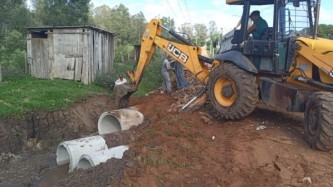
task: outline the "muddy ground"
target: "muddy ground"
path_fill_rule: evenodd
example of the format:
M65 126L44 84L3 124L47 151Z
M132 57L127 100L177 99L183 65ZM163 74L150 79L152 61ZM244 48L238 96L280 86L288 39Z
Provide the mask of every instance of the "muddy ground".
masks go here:
M35 136L31 137L30 126L31 120L16 119L24 130L20 134L21 139L16 141L5 136L11 131L9 127L4 128L4 122L9 119L3 119L0 128L4 129L0 135L3 141L15 143L2 149L2 154L0 162L0 186L140 186L144 187L149 186L333 186L333 152L321 152L310 149L305 141L302 125L302 116L278 111L261 104L251 115L240 121L222 121L214 118L210 106L206 105L193 113L177 113L172 108L177 101L174 95L167 95L156 92L144 97L131 99L131 105L139 105L148 125L143 131L139 139L130 145L130 150L126 152L122 160L112 159L105 163L90 169L67 174L68 167L57 167L55 159L56 146L62 141L81 137L97 132L97 121L100 113L113 109L113 100L107 96L95 96L77 104L71 109L55 113L44 113L46 122L38 124L35 128ZM39 135L42 128L47 135ZM43 124L48 124L48 130L43 129ZM20 126L13 122L12 125Z

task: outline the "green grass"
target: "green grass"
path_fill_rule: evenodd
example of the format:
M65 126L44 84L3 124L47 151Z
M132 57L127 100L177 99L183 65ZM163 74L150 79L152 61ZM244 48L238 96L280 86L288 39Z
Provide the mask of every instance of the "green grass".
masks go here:
M0 83L0 116L21 115L28 111L33 110L43 110L54 111L65 108L69 108L74 102L87 96L96 93L107 93L108 91L101 87L94 85L90 85L88 86L78 82L73 81L56 79L54 80L47 80L39 79L28 76L24 76L12 78Z
M39 79L28 76L22 76L6 77L5 81L0 84L0 116L21 115L28 111L35 110L41 110L54 111L71 107L73 103L89 95L96 93L108 93L109 89L103 88L105 82L106 83L114 82L119 74L125 75L127 71L134 70L134 64L126 64L114 63L115 72L110 76L101 77L101 80L94 82L98 85L85 85L81 83L73 81L56 79L54 80L47 80ZM152 60L146 69L143 75L143 78L139 86L138 91L132 96L136 97L140 97L151 91L156 89L161 86L162 80L162 76L160 72L161 66L163 59L159 58L155 58L159 60Z
M180 137L181 135L181 133L176 131L172 131L171 129L167 129L165 132L167 136Z
M162 85L162 78L161 71L162 63L163 59L158 60L160 61L153 60L149 63L146 69L143 74L142 81L140 82L138 90L132 95L135 97L140 97L145 95L145 94L158 88ZM126 75L126 72L134 70L134 64L128 64L114 63L115 75L120 75L118 74Z
M145 131L144 135L147 139L151 139L155 137L157 134L155 130L153 129L149 129Z

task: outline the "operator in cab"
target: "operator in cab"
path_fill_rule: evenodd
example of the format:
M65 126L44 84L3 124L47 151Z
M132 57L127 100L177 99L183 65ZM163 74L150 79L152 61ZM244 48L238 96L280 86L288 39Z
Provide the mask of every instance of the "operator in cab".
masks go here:
M250 14L250 17L253 22L252 26L248 29L248 34L252 34L253 39L258 40L260 40L266 28L268 28L268 24L267 23L260 15L260 11L256 10Z

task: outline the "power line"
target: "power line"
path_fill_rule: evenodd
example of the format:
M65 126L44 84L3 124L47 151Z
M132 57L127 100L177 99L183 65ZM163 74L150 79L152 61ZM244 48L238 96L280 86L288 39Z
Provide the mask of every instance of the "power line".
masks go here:
M188 8L186 1L187 0L183 0L186 8L187 14L189 18L191 25L192 23L191 16L190 16Z
M179 0L177 0L178 5L182 14L184 17L185 18L186 17L182 8L179 2Z
M169 1L170 0L167 0L167 2L169 6L175 17L177 17L177 16L172 7Z

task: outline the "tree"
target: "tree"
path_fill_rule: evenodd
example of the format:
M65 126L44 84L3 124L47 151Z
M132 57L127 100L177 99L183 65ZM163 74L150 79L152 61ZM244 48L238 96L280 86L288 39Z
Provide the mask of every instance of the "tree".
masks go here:
M117 48L116 52L115 61L124 63L128 62L133 53L133 45L141 42L141 38L146 25L146 21L144 16L142 12L134 15L130 15L129 10L122 4L121 4L111 8L105 5L93 9L92 15L93 23L98 27L108 31L116 33L117 40L116 41Z
M112 19L112 15L111 10L112 10L109 6L105 5L102 5L102 6L94 8L92 11L92 14L93 24L98 27L102 29L107 30L111 32L116 32L111 30L112 29L111 27L112 23L110 22L114 21Z
M0 44L6 45L2 42L4 42L4 38L9 35L7 34L12 30L16 30L22 33L26 32L25 31L25 27L29 25L29 12L27 8L26 9L25 1L23 0L1 0L0 7Z
M181 33L185 34L188 38L188 39L192 40L194 38L193 29L193 28L190 23L184 23L180 25L179 30Z
M89 11L89 6L90 0L32 0L34 7L36 15L39 19L43 25L56 26L65 26L86 25L90 23L88 23L89 17L88 15Z
M130 14L127 8L122 4L118 5L113 8L111 8L105 5L98 7L93 10L93 15L94 23L99 27L108 31L117 33L117 43L120 44L125 44L130 43L131 37L135 31L131 30Z
M121 5L116 6L112 9L111 10L111 14L112 22L110 22L110 30L114 31L117 33L118 43L122 44L126 44L130 43L130 38L134 31L132 29L131 31L130 22L130 16L128 8L126 8L123 4L119 4Z
M21 71L24 67L25 57L26 41L24 36L26 31L25 28L31 24L31 16L30 12L27 8L24 0L1 0L0 7L0 81L2 81L2 74L6 74L8 71L2 71L2 68L14 67L15 72L17 70Z
M218 42L220 34L217 28L215 21L210 21L209 24L209 30L210 46L209 44L210 49L210 53L212 56L215 52L214 49Z
M141 12L132 16L131 15L130 22L131 30L134 31L130 39L130 43L136 44L140 44L142 35L144 31L146 24L146 20L142 12Z
M167 17L162 17L161 19L163 26L167 27L166 28L175 30L176 26L175 28L175 22L173 18Z
M333 25L320 24L318 30L318 36L321 37L329 39L333 39Z
M196 24L192 27L194 28L196 41L195 41L197 45L202 46L205 44L205 40L207 39L207 34L208 30L206 26L203 24Z
M173 19L169 17L162 17L162 19L161 17L162 25L171 30L175 30L175 23L174 19ZM165 38L169 40L174 40L174 38L168 33L169 32L163 31L161 36L164 38Z
M0 43L0 66L5 67L3 68L11 67L17 71L22 71L24 70L25 62L25 51L26 41L24 35L19 32L15 30L13 30L4 38L5 40L6 45L1 45Z

